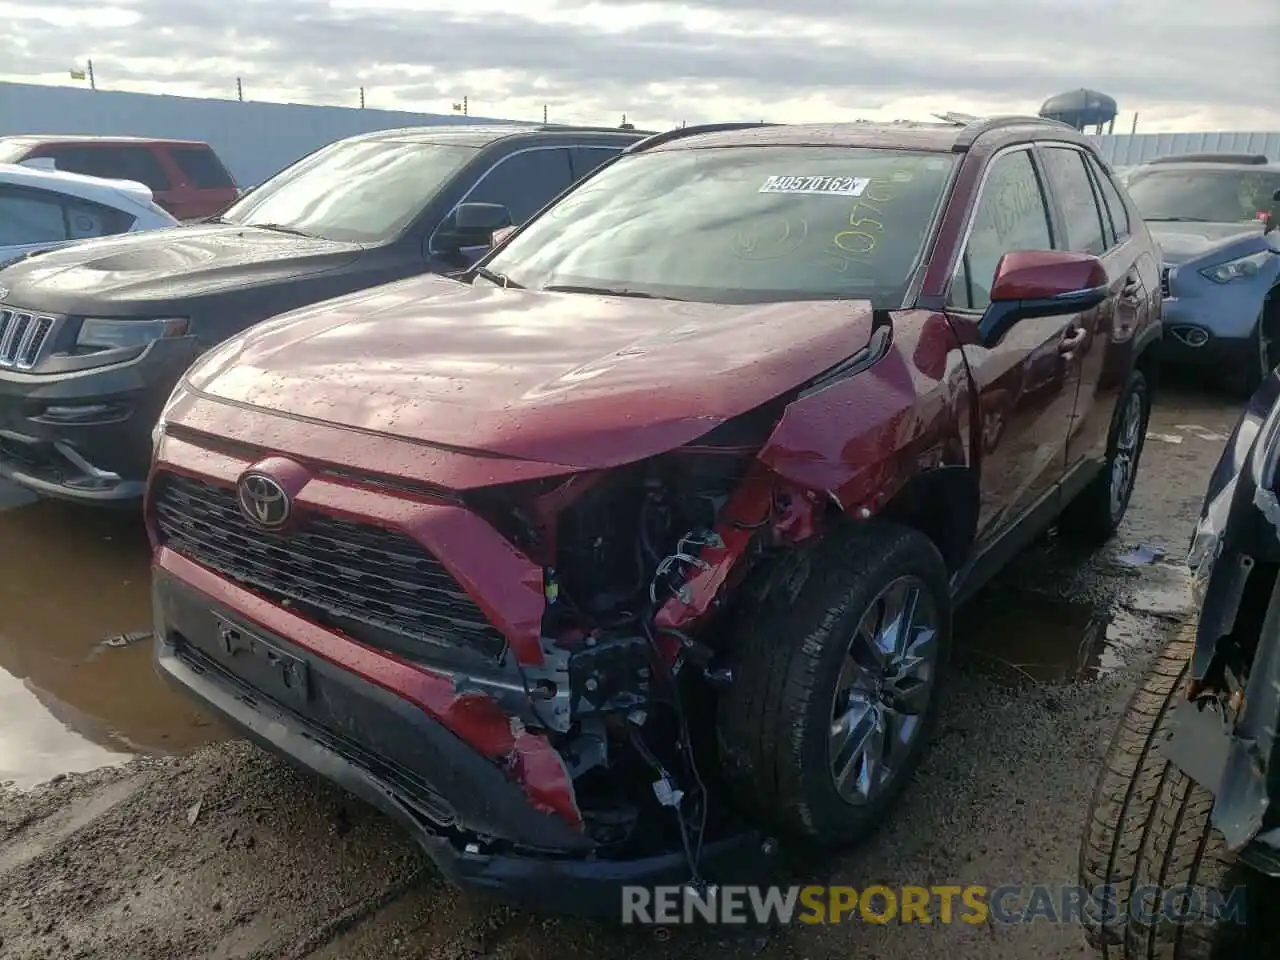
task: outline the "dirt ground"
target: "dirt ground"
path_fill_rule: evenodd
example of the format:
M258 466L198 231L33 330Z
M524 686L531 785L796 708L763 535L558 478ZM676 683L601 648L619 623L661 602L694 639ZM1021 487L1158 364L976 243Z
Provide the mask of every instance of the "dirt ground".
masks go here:
M0 489L0 782L0 879L0 957L11 958L381 960L385 958L551 958L715 957L1012 960L1088 957L1076 928L1039 922L1021 926L869 926L860 922L762 935L630 929L522 914L447 887L401 832L377 813L220 731L156 684L139 633L148 629L146 549L135 519L28 501L14 491ZM956 664L935 746L888 828L858 849L794 866L799 880L853 885L1074 883L1080 829L1101 753L1145 661L1172 629L1192 615L1186 579L1180 565L1208 476L1240 407L1236 402L1183 388L1167 390L1154 413L1135 498L1118 540L1094 556L1074 554L1050 537L960 614ZM1165 554L1151 564L1134 552L1141 545Z

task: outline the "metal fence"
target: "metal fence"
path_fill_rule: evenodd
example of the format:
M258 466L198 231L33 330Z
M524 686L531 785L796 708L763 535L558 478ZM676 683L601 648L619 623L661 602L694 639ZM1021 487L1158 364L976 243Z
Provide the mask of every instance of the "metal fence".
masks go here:
M1133 165L1162 156L1201 152L1216 153L1244 153L1265 155L1274 161L1280 161L1280 132L1204 132L1200 133L1137 134L1099 135L1096 139L1104 156L1114 166Z
M201 140L211 143L241 187L257 184L300 157L332 141L360 133L405 126L440 124L520 122L450 114L420 113L360 108L210 99L0 82L0 135L20 133L123 135ZM1280 132L1098 135L1101 151L1114 166L1127 166L1164 155L1193 152L1258 152L1280 161Z
M337 139L382 129L429 124L508 123L512 121L448 114L432 114L370 109L195 98L0 82L0 134L67 134L133 136L198 140L210 143L240 186L256 185L299 158Z

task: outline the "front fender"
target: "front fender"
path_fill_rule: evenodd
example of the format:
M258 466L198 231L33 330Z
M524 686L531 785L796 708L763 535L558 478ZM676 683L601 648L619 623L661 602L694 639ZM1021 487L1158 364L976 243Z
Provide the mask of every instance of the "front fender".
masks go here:
M881 357L871 365L800 396L787 407L758 457L773 472L801 487L822 492L846 512L862 519L883 509L916 473L941 466L970 465L970 384L960 347L946 318L940 313L913 309L891 315L891 338Z

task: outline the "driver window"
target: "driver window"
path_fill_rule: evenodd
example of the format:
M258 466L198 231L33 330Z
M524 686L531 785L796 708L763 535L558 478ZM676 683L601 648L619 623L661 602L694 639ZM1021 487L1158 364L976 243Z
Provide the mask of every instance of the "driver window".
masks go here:
M1029 150L1019 150L999 157L992 163L979 199L970 234L950 287L948 303L952 308L980 311L987 308L997 263L1008 252L1052 249L1052 233L1044 193Z

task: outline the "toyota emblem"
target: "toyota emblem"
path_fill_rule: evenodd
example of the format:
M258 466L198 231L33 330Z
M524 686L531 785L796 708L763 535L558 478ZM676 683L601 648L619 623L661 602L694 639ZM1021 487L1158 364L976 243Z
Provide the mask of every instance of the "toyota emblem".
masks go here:
M289 521L292 511L292 504L288 494L278 481L262 473L247 473L240 478L237 489L238 504L244 517L255 525L265 530L275 531L283 528Z

